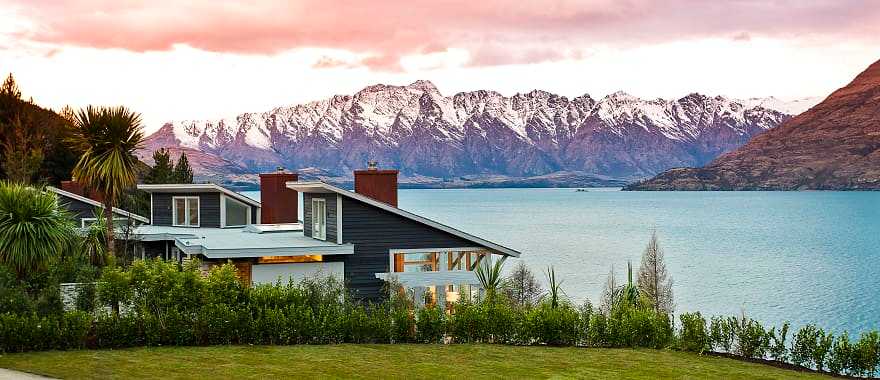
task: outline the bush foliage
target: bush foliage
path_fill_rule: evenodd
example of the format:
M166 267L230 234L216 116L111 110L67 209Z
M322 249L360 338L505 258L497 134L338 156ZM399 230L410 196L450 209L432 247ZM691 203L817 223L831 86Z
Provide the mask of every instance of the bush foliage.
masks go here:
M880 333L873 331L854 338L845 333L838 336L809 324L794 333L788 345L789 326L768 328L746 316L705 318L699 313L681 314L677 325L668 314L643 305L620 302L610 310L595 313L589 303L577 308L565 299L546 296L535 304L525 306L502 295L464 300L445 312L434 306L416 309L403 292L392 291L386 303L363 303L348 295L343 285L331 278L246 287L241 284L232 265L215 267L203 275L195 262L179 268L177 264L156 260L138 261L125 270L105 268L95 291L82 293L79 302L98 306L92 314L83 311L40 313L30 306L18 306L21 291L4 290L0 318L0 352L90 348L116 348L140 346L253 344L272 345L351 343L483 343L561 346L670 348L699 353L722 352L742 357L786 361L797 365L857 376L876 376L880 359ZM9 277L5 284L15 284Z

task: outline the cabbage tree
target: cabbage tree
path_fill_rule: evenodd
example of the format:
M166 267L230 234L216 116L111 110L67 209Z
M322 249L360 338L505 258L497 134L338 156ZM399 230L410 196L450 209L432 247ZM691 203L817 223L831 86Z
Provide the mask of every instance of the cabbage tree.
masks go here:
M74 177L85 185L100 192L104 199L104 216L107 221L113 221L112 209L124 191L137 183L136 168L138 160L133 153L142 147L144 136L141 127L141 116L122 106L116 107L89 107L79 111L74 118L74 133L71 141L83 153L73 170ZM113 233L114 223L108 222L105 227L107 252L112 256L115 252Z

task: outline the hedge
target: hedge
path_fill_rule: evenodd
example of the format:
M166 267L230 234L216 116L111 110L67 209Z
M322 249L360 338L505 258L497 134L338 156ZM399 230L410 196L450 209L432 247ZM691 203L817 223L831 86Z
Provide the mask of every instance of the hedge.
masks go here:
M196 266L189 266L180 270L175 264L156 261L137 261L127 271L113 270L98 284L96 301L106 306L93 314L77 311L45 315L7 312L0 315L0 352L153 346L180 346L246 344L276 345L350 343L493 343L497 344L675 349L699 353L720 352L749 359L771 359L810 368L855 376L876 376L880 359L880 333L873 331L861 334L857 339L844 332L838 336L812 325L802 327L788 340L789 326L769 328L744 315L736 317L718 316L707 319L699 313L681 314L677 326L669 315L655 313L654 309L622 304L605 313L593 312L591 307L577 308L566 302L556 304L545 302L532 307L518 307L502 298L466 300L456 304L450 314L433 307L415 309L410 299L395 291L386 303L360 303L347 295L344 287L332 279L243 287L236 277L234 267L226 265L212 269L206 276L200 275Z

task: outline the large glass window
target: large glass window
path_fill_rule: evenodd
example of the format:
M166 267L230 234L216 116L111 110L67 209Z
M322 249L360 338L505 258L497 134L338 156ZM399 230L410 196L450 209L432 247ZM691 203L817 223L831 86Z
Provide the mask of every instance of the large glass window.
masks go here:
M312 199L312 237L317 239L326 240L326 203L324 199Z
M394 253L394 272L421 272L444 271L474 271L481 262L490 253L482 251L448 251L445 252Z
M226 227L243 226L248 224L250 207L229 197L224 197L225 215L225 219L224 224Z
M199 227L199 197L173 197L173 213L172 217L174 226L189 227Z
M430 272L438 270L438 266L437 253L431 252L426 252L424 253L398 253L395 257L395 272Z

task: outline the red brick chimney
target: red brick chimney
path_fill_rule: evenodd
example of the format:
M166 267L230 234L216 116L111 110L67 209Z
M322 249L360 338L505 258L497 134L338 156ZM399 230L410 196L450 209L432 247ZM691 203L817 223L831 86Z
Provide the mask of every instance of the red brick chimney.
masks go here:
M276 172L260 174L261 210L261 218L260 223L265 224L294 223L298 223L298 192L285 186L287 181L298 181L298 174L287 172L280 166Z
M104 200L103 195L99 192L88 189L82 184L76 181L73 177L70 181L61 181L61 190L76 194L85 197L90 198L103 204Z
M376 161L370 161L366 170L354 170L354 188L356 193L364 195L384 203L397 207L398 203L398 196L397 192L398 186L398 170L378 170Z

